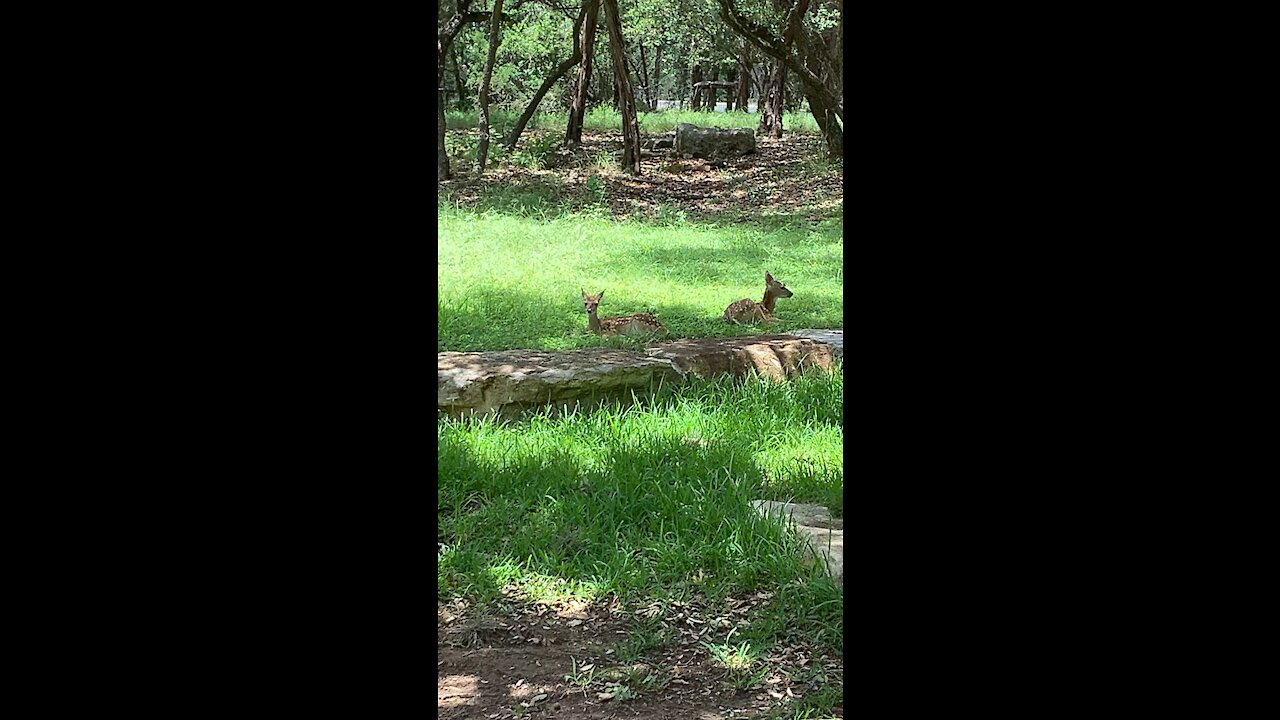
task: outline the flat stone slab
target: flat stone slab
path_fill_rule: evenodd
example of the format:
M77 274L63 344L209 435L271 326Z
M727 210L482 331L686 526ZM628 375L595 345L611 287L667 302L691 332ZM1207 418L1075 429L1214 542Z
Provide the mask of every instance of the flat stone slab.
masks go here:
M826 507L816 505L757 500L752 503L758 512L766 516L778 517L807 542L810 552L806 554L805 562L812 562L816 559L821 559L828 574L843 592L843 519L832 519Z
M575 407L583 403L605 400L620 395L645 394L667 384L679 383L681 376L667 360L651 358L636 352L606 348L564 351L542 351L518 350L475 353L438 352L438 411L454 415L458 414L520 411L540 406Z
M559 351L516 350L470 353L438 352L438 412L451 415L499 413L512 414L543 406L566 408L588 406L617 398L629 399L632 393L645 395L679 383L690 377L707 378L724 374L740 377L753 371L777 381L792 378L813 367L831 371L833 358L830 347L813 340L785 335L765 335L749 337L680 340L656 346L645 352L606 348Z
M802 329L789 332L788 334L795 336L808 338L827 345L831 347L834 357L841 360L843 356L843 329Z

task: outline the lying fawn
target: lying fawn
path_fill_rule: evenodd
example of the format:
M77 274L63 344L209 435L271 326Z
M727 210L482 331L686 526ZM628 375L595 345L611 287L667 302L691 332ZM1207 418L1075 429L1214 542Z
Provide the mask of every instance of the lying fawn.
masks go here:
M776 323L777 319L774 313L776 299L792 297L793 293L780 282L775 280L767 271L765 277L766 286L764 296L761 302L757 303L749 299L742 299L731 304L726 309L723 316L725 321L739 324L761 322L768 324Z
M593 296L582 291L582 300L589 319L588 325L590 330L598 335L609 336L621 334L665 334L668 332L652 314L640 313L626 316L601 318L597 316L598 305L603 295L603 291Z

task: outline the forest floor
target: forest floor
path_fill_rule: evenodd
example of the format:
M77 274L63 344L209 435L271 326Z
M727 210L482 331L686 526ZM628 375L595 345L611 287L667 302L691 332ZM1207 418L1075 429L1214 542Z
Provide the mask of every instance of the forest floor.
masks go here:
M843 659L802 644L774 645L761 657L738 658L704 642L708 630L741 621L753 606L767 602L771 593L758 593L730 603L738 606L720 618L696 602L625 610L616 603L590 605L574 600L518 608L501 604L473 613L464 602L438 603L438 711L441 719L484 718L488 720L528 717L597 720L629 718L644 720L725 720L729 718L843 718Z
M789 134L780 139L757 138L756 153L722 162L677 158L671 150L645 151L639 176L624 174L616 166L622 147L621 133L584 133L582 146L570 154L555 150L553 143L563 135L558 131L528 130L514 154L499 153L484 174L479 174L460 157L454 156L454 178L440 183L441 199L468 208L479 208L522 195L542 196L554 206L575 210L606 205L614 219L661 220L672 213L682 213L690 221L748 222L773 224L798 221L813 223L840 217L843 207L843 167L824 158L824 142L813 134ZM450 130L454 147L473 148L477 130Z

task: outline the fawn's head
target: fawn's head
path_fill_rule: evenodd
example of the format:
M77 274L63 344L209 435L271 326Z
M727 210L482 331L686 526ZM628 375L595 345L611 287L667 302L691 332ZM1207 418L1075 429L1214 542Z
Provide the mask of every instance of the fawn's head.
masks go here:
M584 310L589 314L595 312L601 299L603 296L604 290L594 296L586 294L585 291L581 291Z
M765 272L766 291L774 296L784 298L792 297L793 293L780 282L774 279L770 273Z

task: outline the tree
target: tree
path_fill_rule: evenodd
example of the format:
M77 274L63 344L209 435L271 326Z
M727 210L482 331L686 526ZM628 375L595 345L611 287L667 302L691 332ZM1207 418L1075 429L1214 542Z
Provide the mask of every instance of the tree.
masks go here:
M640 151L638 122L634 94L627 71L617 0L602 0L604 6L613 64L615 82L618 96L617 102L622 118L623 147L622 166L623 171L632 174L641 174Z
M565 139L565 146L571 149L581 144L582 129L592 71L592 65L595 49L595 39L599 5L598 0L589 0L584 4L586 8L585 20L581 31L582 35L580 48L582 57L570 104L568 123Z
M500 23L503 0L494 0L489 35L488 55L485 65L483 78L479 93L480 116L479 121L479 137L476 160L476 169L478 173L483 173L487 160L491 140L490 135L489 96L496 54L500 40Z
M567 74L569 70L583 61L584 56L579 33L586 17L598 4L598 0L586 0L583 5L573 25L573 49L571 55L552 70L528 104L509 133L505 143L508 150L514 150L522 132L547 93L555 83ZM580 140L580 123L579 125L579 142Z
M489 13L470 12L469 7L472 0L457 0L456 10L439 30L438 35L437 57L438 129L437 139L438 163L438 181L451 178L451 171L446 146L446 120L443 89L446 54L450 49L455 39L467 23L482 22L489 18ZM438 0L438 13L443 17L444 9L442 0Z
M824 132L831 157L838 157L842 149L841 129L832 117L843 123L842 73L822 33L834 27L837 39L842 32L842 20L831 21L831 16L842 16L842 0L834 0L822 9L826 14L822 22L804 22L813 4L811 0L773 0L774 17L781 12L786 18L781 24L781 35L745 12L740 5L749 0L716 0L722 18L733 30L783 66L797 77L808 97L822 107Z
M744 39L741 51L738 56L738 67L739 71L736 102L739 112L746 113L748 109L750 90L751 86L752 64L750 52L750 46Z
M775 58L765 81L758 105L760 132L773 139L780 139L783 134L783 97L786 81L786 69L781 61Z

